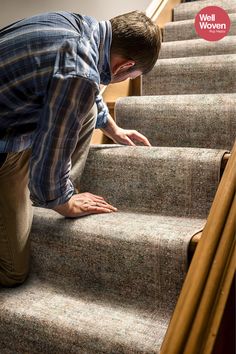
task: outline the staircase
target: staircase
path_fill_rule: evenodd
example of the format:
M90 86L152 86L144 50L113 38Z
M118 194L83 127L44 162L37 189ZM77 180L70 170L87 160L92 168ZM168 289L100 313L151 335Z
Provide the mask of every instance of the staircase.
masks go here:
M17 289L0 289L0 354L42 353L47 354L139 354L159 353L160 349L188 267L188 250L192 237L203 228L219 182L223 158L234 142L236 127L236 86L235 82L236 62L236 1L232 0L212 1L227 10L231 18L231 33L220 42L209 42L196 38L193 27L195 13L212 2L208 0L180 4L174 11L174 21L164 28L164 41L159 59L154 69L142 79L142 96L119 99L116 105L116 117L118 124L125 128L137 129L148 137L154 147L130 147L115 145L92 145L79 189L101 195L120 210L116 213L89 216L74 220L65 219L52 211L36 208L31 236L32 242L32 272L26 283Z

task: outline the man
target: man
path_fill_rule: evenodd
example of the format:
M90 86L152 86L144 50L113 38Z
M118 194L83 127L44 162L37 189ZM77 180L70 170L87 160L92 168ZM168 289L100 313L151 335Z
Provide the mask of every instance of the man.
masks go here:
M32 205L52 209L66 217L79 217L83 215L116 211L116 208L106 202L102 197L87 193L77 193L72 180L79 182L85 163L92 133L95 127L100 129L117 143L134 145L135 140L150 146L147 138L135 131L125 130L117 126L111 117L99 94L100 83L105 85L136 77L151 70L157 59L160 48L160 31L143 13L135 11L114 18L109 21L98 22L93 18L65 12L47 13L22 20L0 30L0 209L0 285L9 286L21 283L25 280L29 269L29 236L32 220Z

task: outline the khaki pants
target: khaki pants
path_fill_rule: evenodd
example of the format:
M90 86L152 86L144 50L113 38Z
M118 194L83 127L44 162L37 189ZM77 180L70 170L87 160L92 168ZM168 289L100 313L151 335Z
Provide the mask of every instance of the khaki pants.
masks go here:
M22 283L26 278L29 272L30 246L30 240L29 236L32 222L33 210L29 196L28 185L30 150L26 150L18 153L8 153L5 161L0 168L0 286L13 286ZM92 109L84 119L79 136L79 141L72 157L72 165L71 178L75 183L79 183L84 167L89 149L90 142L96 121L97 111L95 104Z

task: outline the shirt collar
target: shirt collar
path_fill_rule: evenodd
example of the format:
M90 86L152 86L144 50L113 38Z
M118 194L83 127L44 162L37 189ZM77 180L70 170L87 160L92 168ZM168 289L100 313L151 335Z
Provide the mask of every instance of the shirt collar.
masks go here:
M112 30L110 21L103 21L99 22L100 41L99 50L99 59L98 68L100 76L101 84L106 85L110 83L111 79L110 58L110 50L112 38Z

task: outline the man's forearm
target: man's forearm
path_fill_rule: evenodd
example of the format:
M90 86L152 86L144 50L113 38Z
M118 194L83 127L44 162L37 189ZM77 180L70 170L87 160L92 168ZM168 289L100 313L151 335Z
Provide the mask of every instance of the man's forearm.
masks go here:
M110 114L109 113L107 123L106 127L105 127L101 129L104 134L110 138L113 139L116 137L117 133L117 132L119 128Z

